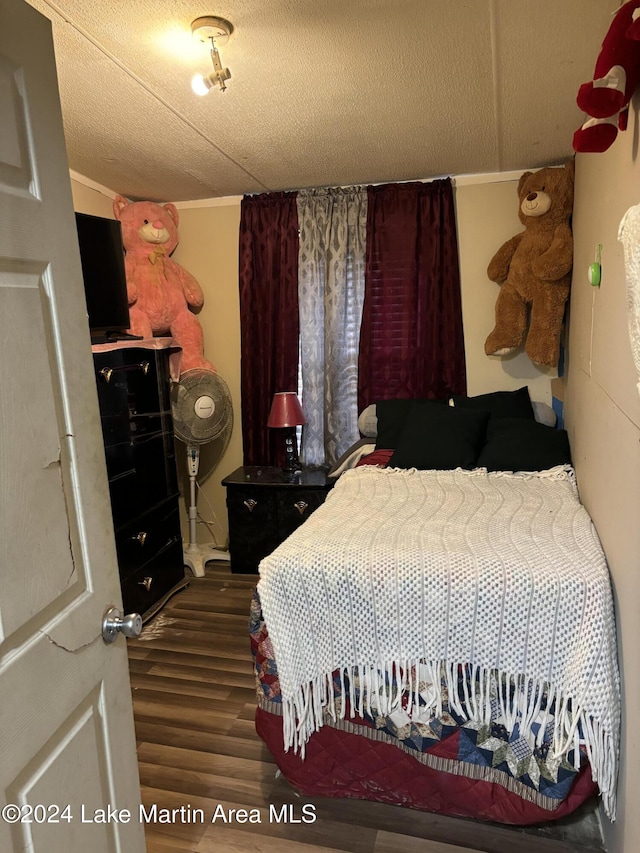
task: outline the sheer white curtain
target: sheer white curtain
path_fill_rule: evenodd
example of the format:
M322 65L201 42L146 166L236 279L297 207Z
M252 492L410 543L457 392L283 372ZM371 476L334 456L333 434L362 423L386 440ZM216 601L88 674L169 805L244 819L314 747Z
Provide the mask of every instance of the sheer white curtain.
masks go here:
M298 192L297 201L300 234L298 283L299 295L301 370L304 409L308 421L302 431L301 462L306 465L332 464L359 436L357 424L357 375L359 338L364 292L367 203L367 187L307 189Z

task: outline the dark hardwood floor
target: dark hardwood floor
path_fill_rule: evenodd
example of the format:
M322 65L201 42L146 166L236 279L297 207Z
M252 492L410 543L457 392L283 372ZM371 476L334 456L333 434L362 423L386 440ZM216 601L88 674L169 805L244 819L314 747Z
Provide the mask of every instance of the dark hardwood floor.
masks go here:
M146 824L147 853L329 853L336 850L351 853L457 853L480 850L486 853L573 853L603 850L595 800L562 823L522 829L451 818L365 801L298 797L286 780L276 777L277 767L254 729L255 689L247 629L250 595L258 577L231 574L228 564L209 562L205 578L192 578L189 588L177 594L143 630L141 637L128 644L143 803L151 820ZM303 801L315 804L317 819L313 824L269 823L269 805L294 804L298 813ZM230 809L245 809L248 817L261 817L261 822L223 821Z

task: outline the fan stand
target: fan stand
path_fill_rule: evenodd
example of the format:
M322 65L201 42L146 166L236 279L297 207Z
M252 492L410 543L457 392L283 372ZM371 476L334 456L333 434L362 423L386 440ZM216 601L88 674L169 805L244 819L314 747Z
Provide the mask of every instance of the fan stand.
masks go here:
M190 504L188 513L189 519L189 543L186 549L183 549L183 561L195 577L205 577L205 563L215 560L225 561L229 559L229 553L209 545L201 546L197 544L197 516L196 493L196 481L199 465L200 453L199 446L190 444L187 448L187 458L190 487Z

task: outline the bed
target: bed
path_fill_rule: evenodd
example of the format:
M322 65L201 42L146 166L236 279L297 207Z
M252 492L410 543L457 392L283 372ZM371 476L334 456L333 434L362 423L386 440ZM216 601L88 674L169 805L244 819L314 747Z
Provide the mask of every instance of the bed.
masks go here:
M356 466L345 465L325 503L260 565L260 578L252 606L250 633L257 678L256 727L286 778L303 794L365 798L448 814L514 824L529 824L562 818L599 790L607 816L614 820L620 712L614 616L608 569L595 529L579 499L566 433L536 421L526 389L478 398L456 398L454 407L423 400L379 402L376 444L356 454Z

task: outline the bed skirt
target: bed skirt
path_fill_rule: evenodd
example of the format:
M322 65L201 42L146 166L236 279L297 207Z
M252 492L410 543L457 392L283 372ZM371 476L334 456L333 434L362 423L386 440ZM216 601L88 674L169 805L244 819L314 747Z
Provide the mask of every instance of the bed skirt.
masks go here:
M256 731L267 746L284 776L297 791L308 796L340 797L371 800L448 815L518 825L528 825L556 820L569 814L598 792L585 752L569 753L559 764L552 761L543 748L534 749L495 726L484 732L450 712L430 722L430 726L398 730L392 720L346 713L343 719L327 714L323 726L311 736L306 746L305 757L284 748L282 709L276 664L256 593L252 606L250 637L255 662L258 705L255 718Z
M324 726L310 738L304 761L293 750L283 751L282 717L258 707L255 715L256 731L268 748L286 779L300 794L308 796L340 797L376 801L451 816L477 819L514 825L528 825L557 820L569 814L598 792L588 765L582 767L575 778L566 797L552 811L509 790L500 783L448 772L417 762L415 758L387 743L368 739L355 732Z

